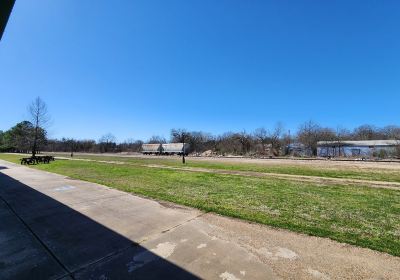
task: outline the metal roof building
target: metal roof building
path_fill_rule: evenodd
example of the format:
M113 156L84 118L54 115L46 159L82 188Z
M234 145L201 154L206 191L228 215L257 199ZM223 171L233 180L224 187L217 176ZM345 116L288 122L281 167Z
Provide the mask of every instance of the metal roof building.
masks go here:
M361 141L321 141L317 142L318 146L339 146L337 145L346 146L365 146L369 147L376 146L374 147L381 146L395 146L400 144L400 140L363 140Z
M364 141L319 141L317 144L318 148L317 149L318 156L323 157L387 157L396 154L400 145L400 140L366 140Z

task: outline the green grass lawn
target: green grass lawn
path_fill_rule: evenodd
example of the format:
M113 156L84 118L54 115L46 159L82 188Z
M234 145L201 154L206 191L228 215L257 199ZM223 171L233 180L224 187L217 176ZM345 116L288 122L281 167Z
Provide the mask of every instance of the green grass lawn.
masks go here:
M33 166L31 167L61 174L71 177L98 183L128 192L162 200L169 201L217 213L316 236L327 237L338 241L382 251L400 257L400 190L371 188L366 186L350 186L334 184L316 184L272 178L261 178L193 172L187 172L176 170L143 167L138 164L114 164L79 161L58 160L52 163ZM21 156L0 154L1 159L17 162Z
M375 181L396 182L400 182L400 172L393 170L382 170L349 168L348 166L334 168L330 167L319 168L314 166L307 166L296 164L275 165L271 164L266 165L260 164L238 163L227 163L207 161L201 161L189 158L187 161L186 167L195 167L213 169L239 171L250 171L272 173L296 175L314 176L332 178L358 179ZM182 167L181 160L178 158L174 158L168 159L155 157L154 159L148 158L134 158L113 156L95 155L75 155L74 158L96 160L111 161L115 161L138 165L149 164L158 164Z

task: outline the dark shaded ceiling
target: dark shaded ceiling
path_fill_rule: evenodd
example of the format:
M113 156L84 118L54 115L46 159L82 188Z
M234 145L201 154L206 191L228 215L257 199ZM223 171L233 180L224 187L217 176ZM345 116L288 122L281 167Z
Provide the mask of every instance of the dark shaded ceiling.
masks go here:
M13 7L15 2L15 0L0 0L0 41L2 37L7 23Z

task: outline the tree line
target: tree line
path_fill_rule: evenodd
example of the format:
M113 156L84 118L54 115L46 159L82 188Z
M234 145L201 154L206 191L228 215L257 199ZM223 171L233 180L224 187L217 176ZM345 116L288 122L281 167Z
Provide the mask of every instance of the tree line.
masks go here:
M153 136L146 141L130 139L118 144L115 136L110 133L105 134L99 139L78 140L70 138L54 139L47 139L47 125L50 119L45 103L38 96L27 109L32 119L23 121L6 131L0 131L0 152L11 152L30 153L34 155L38 152L80 152L103 153L134 152L140 152L143 143L153 143L184 142L190 144L191 152L195 154L216 155L272 156L283 156L289 154L291 145L300 145L309 151L310 156L317 156L317 141L324 141L371 140L400 140L400 127L394 125L382 127L376 127L372 125L363 125L351 130L341 127L335 129L322 126L310 120L302 124L295 134L291 134L281 123L277 123L274 127L270 128L261 127L251 132L242 131L238 132L228 132L216 135L200 131L189 131L185 129L172 129L168 140L160 136Z
M9 152L31 153L35 148L37 152L76 152L99 153L140 152L143 143L151 143L184 142L190 144L190 149L193 154L220 155L269 156L283 156L290 153L289 145L300 144L310 151L310 155L317 155L317 141L375 140L384 140L395 139L400 140L400 126L389 126L378 128L371 125L363 125L351 131L343 128L335 129L323 127L313 122L307 122L301 125L296 134L292 135L279 124L270 130L266 128L259 128L250 133L245 131L235 132L228 132L218 135L214 135L200 131L189 131L182 129L173 129L169 140L159 136L154 136L146 141L132 139L119 143L111 133L106 134L96 141L95 139L79 140L70 138L54 139L48 139L45 129L39 128L36 133L35 125L28 121L23 121L6 131L0 131L0 152Z
M291 145L301 145L303 149L309 151L308 155L313 156L317 156L317 145L318 141L337 141L339 144L341 141L362 140L400 140L400 127L392 125L380 128L372 125L363 125L351 130L339 127L335 129L322 126L312 121L307 121L300 126L296 133L292 135L289 131L285 130L282 124L278 123L271 129L261 127L249 133L244 130L240 132L228 132L215 136L208 133L200 132L188 132L184 130L171 130L171 142L182 142L180 137L175 137L180 134L176 132L185 132L186 137L185 142L191 144L191 151L197 154L201 154L207 151L216 155L234 155L257 156L284 156L291 153L290 149Z

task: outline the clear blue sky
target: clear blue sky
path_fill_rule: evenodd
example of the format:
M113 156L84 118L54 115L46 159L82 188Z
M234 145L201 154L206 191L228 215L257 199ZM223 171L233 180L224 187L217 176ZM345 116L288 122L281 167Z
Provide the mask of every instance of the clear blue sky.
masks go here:
M110 131L121 141L128 138L145 139L156 134L168 137L170 128L184 128L218 133L245 129L249 131L261 126L270 127L277 121L283 122L287 129L295 130L302 122L312 119L322 125L335 127L339 125L351 128L366 123L377 125L400 124L400 1L350 1L272 1L218 0L144 1L17 0L0 46L0 129L5 130L27 117L26 106L39 94L48 105L53 121L50 131L51 137L97 138Z

